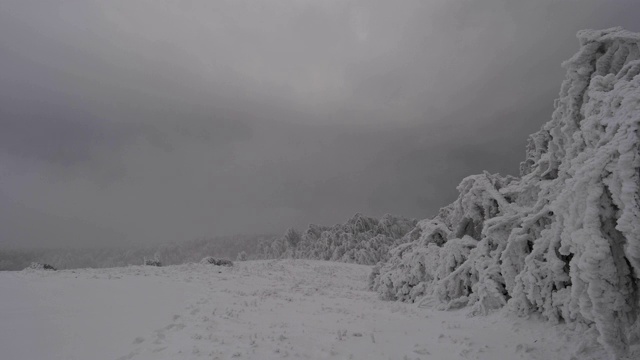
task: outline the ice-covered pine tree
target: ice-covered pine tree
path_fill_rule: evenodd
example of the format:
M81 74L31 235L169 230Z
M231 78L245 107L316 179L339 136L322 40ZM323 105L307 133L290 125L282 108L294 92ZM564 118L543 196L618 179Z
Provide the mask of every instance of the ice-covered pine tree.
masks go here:
M443 308L470 306L473 313L484 313L507 305L521 314L538 313L549 320L589 328L597 332L599 341L614 359L625 355L630 344L639 341L640 211L640 35L617 28L598 31L580 31L578 35L581 47L577 54L563 64L567 71L551 120L530 138L519 178L485 174L466 177L458 187L460 195L454 203L442 209L435 218L421 221L414 230L416 240L393 249L391 258L372 272L371 286L387 299L422 302Z

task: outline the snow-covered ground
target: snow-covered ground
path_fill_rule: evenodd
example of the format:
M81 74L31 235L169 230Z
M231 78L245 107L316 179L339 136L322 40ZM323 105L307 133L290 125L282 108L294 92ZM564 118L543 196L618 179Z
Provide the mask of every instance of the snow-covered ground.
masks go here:
M164 267L137 267L51 271L0 272L0 358L5 359L94 359L345 359L548 359L597 358L603 353L594 353L591 344L580 344L581 339L566 330L541 321L514 317L502 312L483 317L467 317L466 310L444 312L419 308L414 304L380 301L375 293L366 289L370 266L306 260L240 261L230 268L199 264Z

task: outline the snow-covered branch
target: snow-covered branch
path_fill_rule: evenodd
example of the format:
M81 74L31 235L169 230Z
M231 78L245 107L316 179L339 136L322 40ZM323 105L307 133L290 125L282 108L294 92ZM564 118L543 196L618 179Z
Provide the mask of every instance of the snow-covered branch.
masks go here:
M581 47L578 53L562 65L568 70L552 118L541 130L530 137L525 161L521 165L521 178L484 174L465 178L458 188L460 194L456 202L446 207L433 219L421 221L411 233L420 233L415 241L396 248L387 262L376 267L371 278L371 286L385 298L433 305L443 308L471 306L474 313L484 313L506 305L521 314L538 313L551 321L585 325L598 330L600 343L616 358L624 355L639 330L638 315L640 308L640 131L640 35L617 28L598 31L581 31L578 35Z

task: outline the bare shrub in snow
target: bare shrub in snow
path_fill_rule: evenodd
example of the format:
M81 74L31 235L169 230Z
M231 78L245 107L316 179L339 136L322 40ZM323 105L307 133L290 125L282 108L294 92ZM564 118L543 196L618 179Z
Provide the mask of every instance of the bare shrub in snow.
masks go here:
M146 266L150 266L161 267L162 265L161 261L160 261L158 256L157 253L155 257L151 259L144 257L144 262L142 263Z
M26 269L39 270L43 270L56 271L57 269L51 265L44 263L32 262L28 268Z
M471 307L473 313L485 313L506 305L520 314L538 313L551 321L586 326L597 331L599 341L615 359L624 356L631 342L638 341L640 302L640 138L640 35L614 28L600 31L582 31L578 33L581 47L578 53L562 65L568 70L552 118L540 131L531 136L519 178L488 174L475 175L465 178L458 188L460 195L454 203L442 209L435 218L421 221L411 233L417 234L415 240L392 250L390 259L374 269L369 284L384 298L432 305L440 308Z
M207 257L206 257L201 260L201 264L212 264L218 266L233 266L233 262L231 260L225 259L219 259L209 256Z

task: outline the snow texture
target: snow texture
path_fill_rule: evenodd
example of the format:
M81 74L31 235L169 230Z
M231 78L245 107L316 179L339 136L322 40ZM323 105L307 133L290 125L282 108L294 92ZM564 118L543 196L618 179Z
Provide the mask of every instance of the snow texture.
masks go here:
M412 232L416 234L416 240L393 249L391 259L375 267L369 285L387 299L414 302L446 309L468 306L473 314L484 314L505 306L523 315L537 313L554 323L564 322L587 333L595 333L599 342L613 359L628 356L629 347L639 342L640 212L640 47L640 35L617 28L597 31L587 30L578 33L581 49L563 65L567 71L551 120L530 138L519 178L484 173L465 178L458 187L460 195L455 202L442 209L435 218L420 221Z
M240 261L232 267L216 267L198 263L164 267L138 266L104 269L15 272L0 272L0 358L10 360L53 360L88 359L94 360L229 359L330 359L457 360L461 359L494 360L528 359L533 360L567 360L577 348L585 353L581 360L602 360L603 352L582 341L580 333L536 319L523 320L505 313L495 313L485 317L467 318L464 311L442 312L405 303L381 301L365 285L370 266L309 260Z
M271 241L260 244L258 251L265 258L298 258L335 261L368 265L372 265L388 258L389 250L399 244L413 240L409 232L416 226L416 220L408 219L385 214L380 220L357 213L345 223L335 225L331 227L321 226L311 224L304 234L300 235L295 229L288 229L284 236Z

